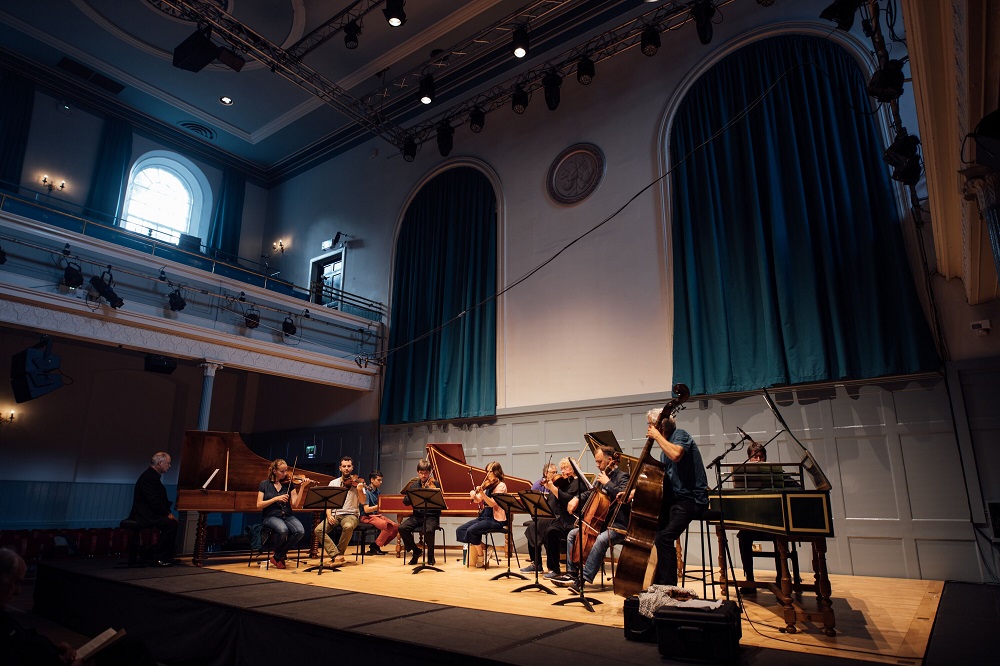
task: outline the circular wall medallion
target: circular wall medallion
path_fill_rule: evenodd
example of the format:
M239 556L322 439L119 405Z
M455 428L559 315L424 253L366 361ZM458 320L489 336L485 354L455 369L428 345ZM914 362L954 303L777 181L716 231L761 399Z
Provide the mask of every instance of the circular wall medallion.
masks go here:
M553 162L548 172L546 183L549 196L558 203L569 205L576 204L590 196L600 184L603 178L605 167L605 159L603 153L597 146L587 143L579 143L571 146L561 152Z

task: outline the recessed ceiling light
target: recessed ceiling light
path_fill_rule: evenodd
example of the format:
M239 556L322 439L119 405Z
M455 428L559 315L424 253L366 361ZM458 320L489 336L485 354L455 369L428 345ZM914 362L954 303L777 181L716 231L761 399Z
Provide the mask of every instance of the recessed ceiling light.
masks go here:
M220 103L226 106L231 106L234 104L234 100L231 98L227 96L222 96L218 99Z

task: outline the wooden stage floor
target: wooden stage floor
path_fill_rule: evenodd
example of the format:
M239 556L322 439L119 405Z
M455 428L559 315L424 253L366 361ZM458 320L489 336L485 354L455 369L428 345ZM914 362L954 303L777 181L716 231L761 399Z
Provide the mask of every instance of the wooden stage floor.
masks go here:
M819 626L799 623L797 634L781 633L784 622L775 612L778 607L773 595L760 590L755 598L745 599L742 646L830 656L835 658L897 664L919 664L925 653L944 583L937 581L830 575L837 633L835 637L826 637ZM588 586L587 596L602 602L590 613L580 605L554 606L552 602L569 596L569 592L540 579L557 594L551 595L535 590L514 594L510 591L529 582L514 578L490 579L505 570L507 566L470 570L450 553L448 561L438 565L444 572L424 571L414 575L403 559L390 555L375 557L367 556L363 565L351 558L338 571L304 572L305 564L283 570L248 567L246 560L210 561L207 568L272 580L500 613L622 628L624 599L612 594L610 579L605 590ZM774 572L758 572L757 580L767 580ZM807 608L816 605L807 595L802 599ZM689 582L688 587L700 590L700 582Z

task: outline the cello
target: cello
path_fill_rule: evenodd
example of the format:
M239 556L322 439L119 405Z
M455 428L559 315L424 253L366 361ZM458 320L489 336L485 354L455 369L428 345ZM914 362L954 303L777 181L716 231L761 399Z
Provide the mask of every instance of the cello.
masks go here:
M602 490L603 484L595 483L586 504L581 512L580 525L580 545L572 548L572 554L567 555L575 565L579 567L581 563L586 561L598 537L605 529L608 522L608 515L612 505L616 502L610 499ZM610 457L614 464L619 464L621 454L617 451Z
M614 593L619 596L629 597L643 590L646 571L656 532L663 498L664 482L666 473L664 464L652 457L651 450L655 440L649 437L640 456L639 461L630 478L624 495L627 499L635 490L628 530L619 558L614 580ZM679 383L672 386L675 397L668 401L662 410L656 424L659 430L663 421L676 413L690 396L690 391L686 385Z

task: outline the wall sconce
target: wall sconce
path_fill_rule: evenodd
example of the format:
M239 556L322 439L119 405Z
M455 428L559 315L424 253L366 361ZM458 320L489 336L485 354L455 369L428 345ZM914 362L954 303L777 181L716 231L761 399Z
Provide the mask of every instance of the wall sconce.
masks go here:
M283 240L279 239L272 244L273 252L284 254L284 247Z
M49 179L48 175L43 175L41 181L42 185L46 188L51 192L58 187L60 191L64 190L66 185L65 180L62 180L58 186L55 185L54 180Z
M15 412L11 411L8 417L4 417L0 416L0 425L7 424L12 424L15 419Z

